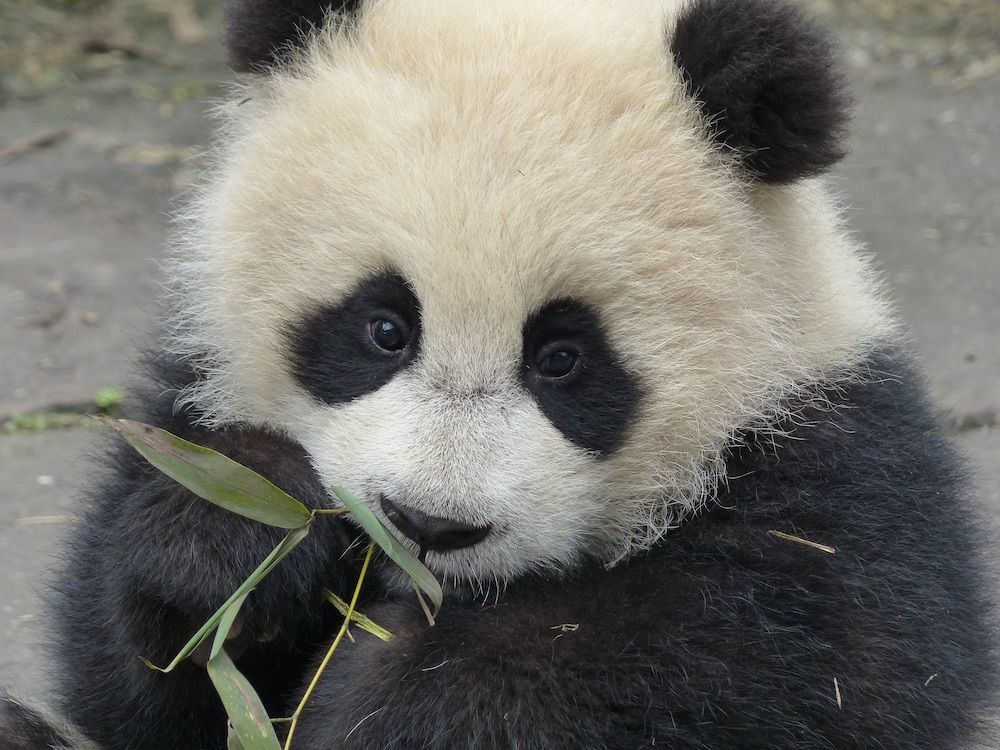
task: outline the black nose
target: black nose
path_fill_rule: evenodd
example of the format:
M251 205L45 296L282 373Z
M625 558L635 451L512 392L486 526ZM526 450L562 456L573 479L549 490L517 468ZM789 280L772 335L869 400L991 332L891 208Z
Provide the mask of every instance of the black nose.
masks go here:
M441 517L431 516L412 508L395 503L382 495L381 507L388 519L405 535L426 550L454 550L471 546L483 540L491 530L492 525L477 526Z

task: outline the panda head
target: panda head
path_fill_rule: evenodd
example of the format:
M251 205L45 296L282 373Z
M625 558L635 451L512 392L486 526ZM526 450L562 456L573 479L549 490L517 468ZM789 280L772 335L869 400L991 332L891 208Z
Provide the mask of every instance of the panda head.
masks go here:
M652 543L706 500L721 479L725 448L745 429L766 429L789 402L818 382L844 377L889 330L887 311L816 176L839 157L844 104L827 40L786 6L760 0L666 3L644 0L511 3L507 0L378 0L364 4L271 0L238 0L229 7L229 44L235 66L251 75L227 106L219 151L190 214L176 268L176 346L195 362L202 378L182 395L212 423L251 422L283 430L303 444L324 481L350 488L426 555L428 565L452 581L491 582L536 569L563 569L591 555L611 562Z

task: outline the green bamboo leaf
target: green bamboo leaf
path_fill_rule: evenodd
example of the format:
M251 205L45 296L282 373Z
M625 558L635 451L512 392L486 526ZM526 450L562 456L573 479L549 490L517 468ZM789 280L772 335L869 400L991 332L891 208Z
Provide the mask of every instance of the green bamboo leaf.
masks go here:
M243 746L234 728L230 722L227 727L227 750L244 750Z
M393 638L392 632L381 626L365 615L355 610L351 612L351 621L355 623L361 629L384 641L387 641ZM349 604L335 593L327 589L324 589L324 594L327 600L334 605L339 612L346 617L349 611Z
M308 523L289 532L264 560L182 648L167 667L161 668L144 659L144 663L149 667L165 673L172 671L177 665L191 654L219 625L222 619L236 602L241 600L289 554L308 534L310 525ZM235 618L235 611L231 616Z
M248 591L230 604L226 606L222 613L216 630L214 639L210 654L209 659L214 658L223 647L227 639L229 633L242 605L246 599L250 592Z
M224 649L220 648L207 662L207 672L225 708L235 733L238 737L243 750L281 750L281 746L265 709L258 695L249 682L239 671Z
M158 469L200 497L228 510L268 525L289 529L299 528L311 519L310 511L300 502L287 494L256 472L209 448L197 445L156 427L127 420L108 421L142 456Z
M250 592L246 592L224 609L219 622L206 668L227 711L229 717L227 743L227 750L244 750L248 747L259 747L271 750L275 745L266 743L268 734L274 735L273 727L257 695L223 650L224 645L242 605ZM243 738L249 739L250 744L244 745ZM266 726L261 725L261 716ZM278 742L275 734L274 743Z
M365 503L343 488L335 485L332 491L336 496L351 512L352 517L385 552L413 581L420 590L427 594L433 605L433 615L436 616L441 607L443 596L440 584L431 572L404 546L388 531Z

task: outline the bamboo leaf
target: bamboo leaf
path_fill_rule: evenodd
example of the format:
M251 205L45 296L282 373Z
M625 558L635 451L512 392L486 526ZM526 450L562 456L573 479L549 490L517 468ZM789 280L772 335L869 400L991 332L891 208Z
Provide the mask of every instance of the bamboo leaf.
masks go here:
M289 529L295 529L310 521L311 513L304 505L252 470L212 449L197 445L161 429L133 421L118 420L107 422L115 429L144 457L158 469L197 495L225 509L268 525Z
M230 722L227 728L227 750L244 750L243 746L234 728Z
M205 666L229 718L229 729L226 745L227 750L245 750L249 749L272 750L278 746L278 738L260 698L223 649L230 631L249 593L249 591L224 609L215 632L215 639L212 643L212 652Z
M430 599L434 607L433 614L436 616L442 604L443 594L439 583L432 573L400 542L388 531L365 503L343 488L336 485L332 490L336 496L351 512L352 517L385 552L413 581Z
M309 523L290 531L265 559L195 634L184 646L167 667L161 668L145 660L147 666L165 673L172 671L177 665L191 654L220 623L223 617L233 604L244 597L286 557L309 534Z
M243 750L281 750L281 746L265 709L258 695L249 682L239 671L224 649L220 648L208 661L207 672L221 699L236 735Z
M213 659L223 647L234 622L244 601L250 593L249 590L226 607L223 611L216 629L215 636L211 650L209 660Z
M384 641L390 640L393 636L392 632L378 624L365 615L357 611L353 611L350 618L359 628ZM344 600L333 592L325 588L324 593L328 601L332 603L339 612L346 617L349 611L349 604Z

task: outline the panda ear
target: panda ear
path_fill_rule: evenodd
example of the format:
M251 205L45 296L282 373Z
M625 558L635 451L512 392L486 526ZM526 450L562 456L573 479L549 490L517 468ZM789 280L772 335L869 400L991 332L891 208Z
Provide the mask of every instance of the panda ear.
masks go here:
M226 42L232 66L240 72L263 70L279 60L295 46L301 42L311 29L322 25L326 16L332 13L350 14L357 10L362 0L226 0L225 9Z
M682 9L670 41L670 49L691 95L697 99L718 143L737 152L744 167L757 180L772 184L786 183L827 170L843 156L843 142L849 104L836 63L835 46L829 35L811 25L798 10L777 0L694 0Z

